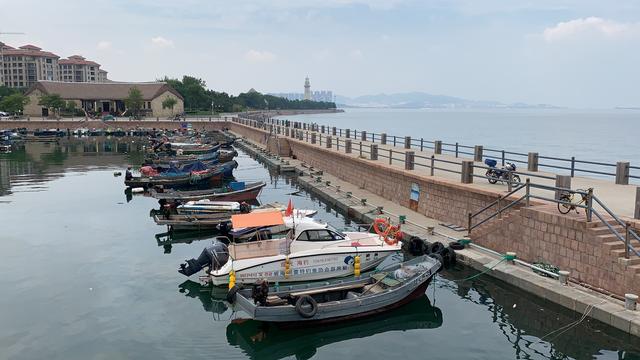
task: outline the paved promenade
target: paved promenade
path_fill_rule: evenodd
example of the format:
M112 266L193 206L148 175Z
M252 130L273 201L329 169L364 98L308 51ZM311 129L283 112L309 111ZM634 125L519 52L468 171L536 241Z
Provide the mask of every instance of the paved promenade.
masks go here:
M352 152L349 156L370 159L370 149L373 144L378 145L378 160L368 160L403 171L409 171L430 177L430 158L433 154L437 160L443 160L448 162L436 161L434 166L439 169L434 170L434 176L461 183L461 161L471 159L442 154L437 155L430 149L420 150L415 148L409 149L365 141L351 139L352 143ZM580 176L576 176L571 179L571 189L583 189L594 188L594 195L600 199L605 205L617 215L633 219L636 202L637 185L616 185L612 179L598 179ZM530 177L532 183L550 186L555 186L555 173L539 171L535 172L523 171L520 175L522 182ZM331 151L345 153L345 143L348 138L322 134L322 144L320 144L320 134L317 133L315 146L326 148L327 137L331 136L332 140ZM509 188L506 183L491 184L484 178L474 176L472 186L496 192L507 193ZM415 170L405 170L405 151L415 151ZM553 191L531 188L531 194L553 199L554 195ZM474 175L484 176L486 164L480 162L474 162ZM306 131L303 130L305 143L311 143L311 135L309 135L309 142L307 142ZM594 203L594 207L604 216L604 211ZM389 160L389 150L393 150L391 164ZM519 192L520 196L525 194L524 189ZM584 213L583 209L579 209L580 213ZM362 152L359 151L362 143Z

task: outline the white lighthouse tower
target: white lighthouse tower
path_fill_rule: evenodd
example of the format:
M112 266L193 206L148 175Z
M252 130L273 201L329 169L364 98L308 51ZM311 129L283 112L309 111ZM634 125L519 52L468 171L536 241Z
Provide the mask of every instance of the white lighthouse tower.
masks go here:
M305 78L304 91L304 100L312 100L310 83L308 76Z

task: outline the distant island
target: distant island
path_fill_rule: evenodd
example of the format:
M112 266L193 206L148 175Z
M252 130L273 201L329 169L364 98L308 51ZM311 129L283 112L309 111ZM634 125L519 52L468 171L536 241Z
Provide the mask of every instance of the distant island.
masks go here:
M435 95L423 92L407 92L404 93L365 95L352 98L339 95L335 95L335 102L338 107L397 108L415 109L428 108L442 109L487 108L507 108L525 109L529 108L534 109L559 109L563 107L546 104L537 104L515 103L506 104L494 101L478 101L443 95Z

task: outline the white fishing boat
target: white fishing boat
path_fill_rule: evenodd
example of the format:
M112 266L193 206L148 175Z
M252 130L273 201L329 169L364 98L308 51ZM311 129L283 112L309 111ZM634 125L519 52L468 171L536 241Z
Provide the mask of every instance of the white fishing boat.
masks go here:
M388 256L401 250L398 240L367 232L340 232L323 223L308 219L294 224L286 237L278 239L261 240L244 243L232 243L227 246L221 243L217 243L205 249L198 259L192 259L181 265L179 272L189 276L198 272L205 267L209 267L201 280L217 285L226 285L231 281L237 283L252 284L259 280L266 280L270 282L303 282L348 276L354 274L357 267L363 272L375 268ZM268 212L237 215L232 216L233 227L252 227L285 225L281 211Z

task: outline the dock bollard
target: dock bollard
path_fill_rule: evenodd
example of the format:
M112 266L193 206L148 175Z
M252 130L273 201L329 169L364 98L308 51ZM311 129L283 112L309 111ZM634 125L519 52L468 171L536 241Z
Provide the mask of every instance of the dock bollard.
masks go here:
M570 273L571 272L567 271L561 270L563 271L559 271L559 281L562 285L566 285L568 284L568 280Z
M517 258L517 254L514 252L506 252L505 257L506 260L512 264L515 264L515 259Z
M636 310L638 295L628 293L626 294L625 295L625 309L628 310Z

